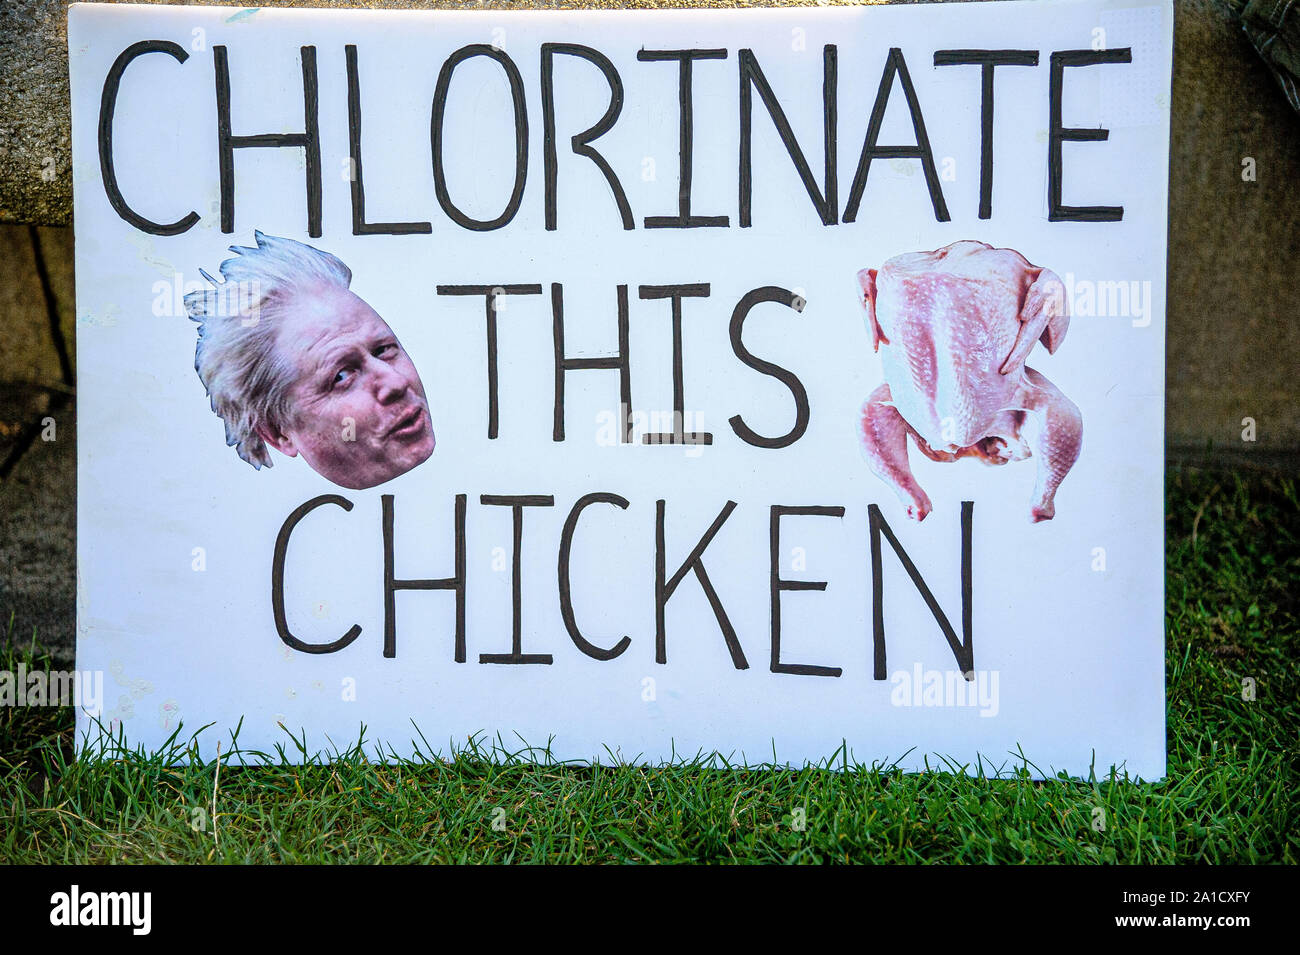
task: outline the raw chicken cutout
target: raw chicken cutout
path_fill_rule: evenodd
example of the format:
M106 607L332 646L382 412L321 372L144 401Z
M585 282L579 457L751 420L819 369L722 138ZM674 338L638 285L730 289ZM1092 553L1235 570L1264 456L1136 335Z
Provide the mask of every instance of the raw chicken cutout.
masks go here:
M881 355L885 380L863 404L859 425L860 448L872 471L896 491L911 518L923 521L933 506L911 471L908 458L908 437L930 459L946 463L970 456L989 466L1038 457L1038 476L1029 516L1034 523L1055 516L1055 492L1081 453L1082 421L1078 408L1045 377L1024 363L1038 341L1054 354L1064 338L1069 324L1063 283L1053 271L1029 263L1020 253L967 239L933 252L905 253L857 274L874 349ZM1038 426L1022 436L1022 428L1031 417Z

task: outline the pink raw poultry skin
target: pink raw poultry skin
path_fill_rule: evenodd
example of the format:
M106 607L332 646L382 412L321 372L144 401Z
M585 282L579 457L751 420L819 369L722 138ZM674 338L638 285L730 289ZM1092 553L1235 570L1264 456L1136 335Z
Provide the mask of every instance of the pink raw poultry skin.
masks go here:
M960 241L934 252L907 253L890 259L879 270L863 269L858 275L874 348L881 354L885 381L864 403L858 428L862 451L873 472L897 491L910 517L920 521L932 510L932 503L909 469L907 441L909 434L923 454L942 463L973 456L986 464L999 465L1038 455L1038 478L1030 515L1033 522L1051 519L1055 514L1054 495L1081 450L1082 422L1078 408L1045 377L1023 363L1038 340L1054 354L1069 327L1062 282L1052 271L1031 264L1015 250L996 249L982 242ZM1020 432L1028 414L1037 417L1037 433L1024 440Z

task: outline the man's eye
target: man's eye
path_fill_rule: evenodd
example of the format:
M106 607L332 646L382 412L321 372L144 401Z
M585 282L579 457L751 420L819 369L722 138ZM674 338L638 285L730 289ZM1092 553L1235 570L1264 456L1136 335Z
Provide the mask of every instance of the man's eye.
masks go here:
M351 381L356 371L351 368L343 368L338 371L330 384L334 387L345 385Z
M380 358L389 358L394 356L399 349L396 343L390 342L378 346L373 352L374 356Z

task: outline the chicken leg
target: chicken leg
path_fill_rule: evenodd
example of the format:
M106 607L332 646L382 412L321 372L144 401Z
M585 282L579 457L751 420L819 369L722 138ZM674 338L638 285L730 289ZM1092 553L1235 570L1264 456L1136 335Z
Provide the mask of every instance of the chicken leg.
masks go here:
M906 508L908 517L921 521L932 511L932 503L911 472L908 456L907 440L910 429L893 404L889 386L883 383L869 397L862 407L859 422L859 441L862 452L871 470L882 480L893 488Z
M1038 423L1037 433L1029 437L1028 443L1033 454L1038 457L1037 483L1034 492L1030 518L1035 523L1053 518L1055 511L1054 496L1058 487L1080 454L1082 441L1082 422L1079 408L1049 380L1031 367L1024 366L1024 378L1015 395L1014 406L1035 416Z

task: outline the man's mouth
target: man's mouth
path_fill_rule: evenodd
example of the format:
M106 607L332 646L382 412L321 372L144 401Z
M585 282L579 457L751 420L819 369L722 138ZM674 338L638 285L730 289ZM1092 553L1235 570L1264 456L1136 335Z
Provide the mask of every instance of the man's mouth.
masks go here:
M385 437L408 438L416 436L424 429L424 408L416 407L399 419L387 433Z

